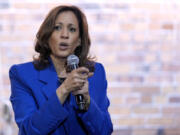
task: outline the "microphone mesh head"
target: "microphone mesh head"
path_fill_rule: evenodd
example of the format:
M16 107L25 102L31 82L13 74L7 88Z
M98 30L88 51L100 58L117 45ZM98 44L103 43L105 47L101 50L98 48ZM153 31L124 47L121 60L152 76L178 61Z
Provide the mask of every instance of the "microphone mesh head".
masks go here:
M69 55L67 59L67 65L78 65L79 63L79 59L76 55L72 54L73 55Z

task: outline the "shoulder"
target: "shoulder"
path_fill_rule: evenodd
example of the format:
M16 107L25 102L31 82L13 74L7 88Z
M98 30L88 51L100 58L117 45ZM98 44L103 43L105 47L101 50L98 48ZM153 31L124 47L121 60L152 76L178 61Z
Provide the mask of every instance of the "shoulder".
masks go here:
M94 76L93 74L92 79L97 78L95 79L100 78L106 78L106 74L105 69L102 63L96 62L94 66L95 71L94 69Z
M105 72L105 69L102 63L96 62L94 66L95 68L95 74L97 71L97 73L101 72Z
M37 72L37 71L34 66L33 63L34 62L25 62L27 63L16 64L12 65L9 70L9 75L20 75L29 77L34 76Z
M27 63L15 64L10 67L10 71L15 70L21 70L21 72L26 72L28 70L36 70L34 67L33 62L25 62Z

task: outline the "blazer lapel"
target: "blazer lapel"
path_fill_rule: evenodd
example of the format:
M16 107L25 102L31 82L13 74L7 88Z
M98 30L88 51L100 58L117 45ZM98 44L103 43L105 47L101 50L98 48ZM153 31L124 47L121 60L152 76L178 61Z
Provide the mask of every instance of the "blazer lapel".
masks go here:
M40 70L39 75L39 82L40 80L43 84L44 82L44 85L41 90L43 94L44 94L47 99L51 96L53 92L55 92L59 85L57 73L56 72L53 64L52 63L51 61L50 66L43 70Z

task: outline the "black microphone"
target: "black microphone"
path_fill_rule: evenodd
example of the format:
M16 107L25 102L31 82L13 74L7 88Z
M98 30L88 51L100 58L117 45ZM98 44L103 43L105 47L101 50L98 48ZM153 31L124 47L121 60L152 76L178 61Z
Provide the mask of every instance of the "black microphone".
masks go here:
M79 59L76 55L72 54L73 55L69 55L67 59L67 64L69 71L71 71L78 68L79 66L78 67L79 61ZM77 96L76 94L76 102L78 106L80 111L84 111L85 109L85 105L84 98L82 94L78 94Z

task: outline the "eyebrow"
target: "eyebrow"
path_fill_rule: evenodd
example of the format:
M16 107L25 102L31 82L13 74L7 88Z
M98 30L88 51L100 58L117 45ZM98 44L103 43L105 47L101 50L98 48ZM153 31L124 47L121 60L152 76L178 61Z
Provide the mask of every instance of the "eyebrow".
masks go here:
M59 24L62 25L64 23L59 22L57 23L55 23L55 25ZM67 25L73 26L75 26L77 25L71 23Z

